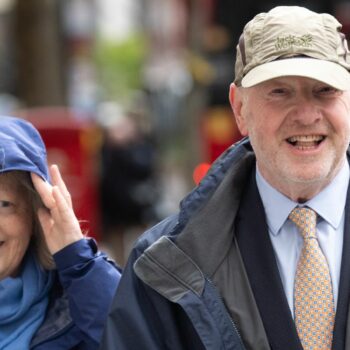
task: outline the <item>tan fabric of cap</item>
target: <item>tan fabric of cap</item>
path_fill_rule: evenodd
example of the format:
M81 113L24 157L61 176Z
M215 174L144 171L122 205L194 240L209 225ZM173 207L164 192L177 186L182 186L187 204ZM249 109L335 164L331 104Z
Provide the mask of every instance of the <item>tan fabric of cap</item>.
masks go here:
M302 7L292 6L279 6L266 13L260 13L247 23L237 46L237 55L235 69L235 82L236 86L250 87L267 80L283 76L302 76L318 80L342 90L350 90L350 55L345 36L340 30L342 26L334 17L328 14L318 14Z

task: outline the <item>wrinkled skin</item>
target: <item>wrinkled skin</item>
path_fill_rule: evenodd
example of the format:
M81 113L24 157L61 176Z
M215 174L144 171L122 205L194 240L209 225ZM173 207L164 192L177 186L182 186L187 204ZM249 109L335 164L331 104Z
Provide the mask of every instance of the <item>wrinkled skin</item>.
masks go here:
M249 136L251 143L256 155L258 168L265 179L274 187L288 197L295 201L303 202L313 197L329 184L346 160L346 152L350 139L350 91L340 91L326 84L312 79L300 77L283 77L270 80L249 88L238 88L232 83L230 90L230 100L240 132L245 136Z

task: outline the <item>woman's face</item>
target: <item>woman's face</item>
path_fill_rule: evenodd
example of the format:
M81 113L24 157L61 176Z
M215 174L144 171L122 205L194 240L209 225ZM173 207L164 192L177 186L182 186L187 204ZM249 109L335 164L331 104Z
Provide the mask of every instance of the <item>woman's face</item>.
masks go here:
M0 175L0 280L10 276L13 277L18 273L20 266L30 241L32 232L32 217L31 210L23 190L21 190L9 173L5 175Z

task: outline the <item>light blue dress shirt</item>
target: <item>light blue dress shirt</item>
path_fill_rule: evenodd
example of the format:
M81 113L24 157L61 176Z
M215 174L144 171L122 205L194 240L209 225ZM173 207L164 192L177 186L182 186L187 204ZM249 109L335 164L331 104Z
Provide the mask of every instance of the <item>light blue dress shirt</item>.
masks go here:
M257 167L256 175L257 185L264 207L270 236L275 253L277 263L287 300L293 317L294 317L294 305L293 296L294 278L299 257L303 243L303 239L299 233L296 225L289 220L288 216L292 209L299 204L291 200L271 186L262 176ZM331 275L335 306L337 305L339 283L343 242L344 220L344 212L349 181L349 165L347 161L331 183L312 199L302 204L302 206L308 206L318 213L317 229L317 233L320 246L328 262Z

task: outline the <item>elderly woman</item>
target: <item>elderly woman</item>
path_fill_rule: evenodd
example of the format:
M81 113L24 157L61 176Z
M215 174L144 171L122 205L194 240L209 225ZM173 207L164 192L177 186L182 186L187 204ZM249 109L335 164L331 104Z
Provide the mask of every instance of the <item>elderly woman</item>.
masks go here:
M83 236L78 221L73 212L70 196L61 177L57 166L50 166L50 181L46 158L46 150L39 133L30 123L20 119L8 117L0 117L0 306L0 349L13 350L40 349L97 349L110 303L119 281L120 274L116 266L103 254L98 251L94 241Z

